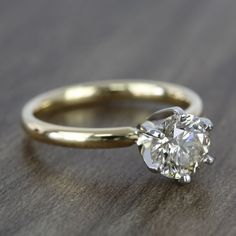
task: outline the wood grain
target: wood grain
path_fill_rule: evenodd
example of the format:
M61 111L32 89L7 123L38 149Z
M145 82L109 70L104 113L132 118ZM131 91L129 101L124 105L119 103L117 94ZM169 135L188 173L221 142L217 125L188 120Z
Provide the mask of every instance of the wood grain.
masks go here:
M15 235L58 235L178 235L236 235L236 170L236 113L235 109L236 63L236 0L219 0L141 1L127 0L123 1L107 0L94 1L62 0L33 0L11 1L1 0L0 5L0 188L0 236ZM204 100L205 112L215 123L215 128L212 138L212 154L217 158L213 167L201 169L190 185L180 186L174 182L151 173L147 170L135 147L110 150L87 150L69 149L33 142L27 139L20 126L20 114L23 104L34 95L52 88L73 83L110 78L144 78L175 82L190 87L198 92ZM104 126L104 122L114 125L127 123L134 124L150 111L137 106L131 109L123 108L120 113L114 109L101 107L96 110L73 111L58 118L58 122L78 124L84 121L88 124L94 123L98 126Z

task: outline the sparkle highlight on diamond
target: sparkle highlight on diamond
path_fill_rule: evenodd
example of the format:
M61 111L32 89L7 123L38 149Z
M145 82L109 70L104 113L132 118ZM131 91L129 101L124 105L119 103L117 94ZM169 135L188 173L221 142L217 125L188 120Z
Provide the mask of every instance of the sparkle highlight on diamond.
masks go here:
M140 151L149 169L156 171L169 178L176 179L181 182L188 183L191 181L191 175L196 172L197 168L203 163L211 164L215 159L208 155L210 144L210 132L213 127L212 122L208 119L199 117L185 113L181 108L170 108L157 113L162 115L168 112L168 116L160 119L156 119L148 120L139 126L139 138L137 143L140 148ZM170 110L173 114L169 115Z

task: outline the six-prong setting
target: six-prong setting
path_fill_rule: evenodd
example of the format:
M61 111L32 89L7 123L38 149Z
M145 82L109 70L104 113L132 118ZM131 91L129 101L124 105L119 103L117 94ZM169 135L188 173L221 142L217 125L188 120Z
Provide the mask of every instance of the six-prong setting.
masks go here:
M213 128L213 124L209 119L195 116L191 114L188 114L178 107L174 107L159 111L150 116L143 124L139 125L138 129L139 137L137 141L141 154L148 168L154 172L158 172L169 178L176 179L181 182L186 183L191 183L191 175L196 172L197 168L203 163L212 164L215 159L208 154L210 143L210 132Z

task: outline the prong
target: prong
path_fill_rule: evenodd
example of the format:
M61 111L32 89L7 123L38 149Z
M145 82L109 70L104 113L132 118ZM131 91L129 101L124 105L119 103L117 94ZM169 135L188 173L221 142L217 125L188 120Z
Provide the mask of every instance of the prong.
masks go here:
M180 121L182 122L186 121L189 117L190 115L186 113L183 113L181 116Z
M210 119L203 117L202 116L201 121L202 121L204 125L206 130L209 131L211 131L213 128L213 124Z
M214 158L212 156L208 155L204 158L203 162L204 160L204 163L209 164L213 164L214 162Z
M184 174L186 175L183 175L181 179L177 180L181 183L182 183L186 184L191 182L191 176L188 174Z
M150 121L156 120L159 120L164 119L175 114L181 115L185 114L185 112L182 108L175 106L177 107L172 107L164 109L163 109L152 114L151 116L146 119Z
M181 116L180 120L183 122L184 120L185 122L187 118L187 114L183 113Z
M147 132L148 130L156 128L155 127L155 126L153 122L149 121L145 121L145 122L139 125L138 126L137 128L141 131Z
M174 107L168 108L173 111L172 112L176 113L174 114L183 115L187 115L183 109L181 107L176 106Z
M156 129L151 129L147 131L149 132L148 133L152 135L152 136L156 138L161 138L162 140L165 136L162 132Z
M157 169L147 167L148 170L153 173L156 174L160 171Z

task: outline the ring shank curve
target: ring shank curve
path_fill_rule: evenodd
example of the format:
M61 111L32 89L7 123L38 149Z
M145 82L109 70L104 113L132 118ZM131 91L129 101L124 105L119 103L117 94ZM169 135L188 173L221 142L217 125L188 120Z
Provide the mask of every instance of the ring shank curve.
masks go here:
M75 105L82 105L93 102L100 103L103 101L131 99L136 100L142 100L158 102L162 102L183 107L189 113L196 115L200 115L202 111L202 101L198 94L191 90L185 87L171 83L164 82L140 80L136 81L118 80L102 81L80 84L53 90L40 95L29 101L24 107L22 111L22 124L27 133L32 137L43 142L65 146L81 148L109 148L131 146L137 139L136 128L132 127L85 128L64 126L49 123L42 120L38 117L39 113Z

